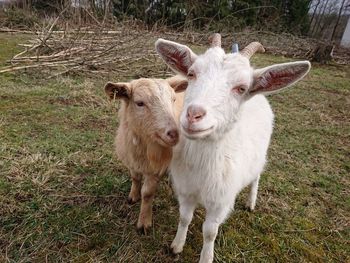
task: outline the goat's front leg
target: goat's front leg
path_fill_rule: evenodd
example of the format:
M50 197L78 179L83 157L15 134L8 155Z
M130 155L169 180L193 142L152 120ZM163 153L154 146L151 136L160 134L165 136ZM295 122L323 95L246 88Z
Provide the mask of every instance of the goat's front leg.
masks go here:
M202 226L203 236L203 245L200 257L200 263L212 263L214 256L214 244L218 231L219 226L223 223L229 213L230 209L229 207L223 207L214 209L211 208L207 208L207 212L205 221Z
M132 181L131 189L128 198L128 202L131 204L136 203L139 199L140 201L141 193L141 188L142 174L134 172L135 171L130 171L130 174Z
M195 209L195 205L196 205L194 201L183 196L179 195L178 200L179 198L179 203L180 219L176 235L171 245L171 251L173 254L177 254L182 252L186 239L188 228L189 225L192 220L194 211Z
M160 175L151 175L147 174L149 175L144 175L144 182L141 189L141 196L142 198L141 203L141 207L137 225L138 230L139 230L145 234L146 234L146 230L150 228L152 225L152 205L155 193L160 179Z

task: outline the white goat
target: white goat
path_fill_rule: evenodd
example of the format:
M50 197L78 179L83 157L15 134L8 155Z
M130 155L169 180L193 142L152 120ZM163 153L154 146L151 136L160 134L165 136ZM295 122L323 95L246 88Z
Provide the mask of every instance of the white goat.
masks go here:
M310 68L310 63L306 61L278 64L265 68L254 70L250 65L249 59L257 51L265 51L259 42L253 42L239 53L231 54L226 54L221 47L221 37L218 33L212 39L211 48L201 55L197 56L186 46L173 42L160 39L156 42L156 50L162 58L174 71L187 76L188 81L183 110L180 118L181 134L179 144L173 149L173 157L170 167L173 185L180 205L180 220L176 236L171 245L172 253L180 253L183 249L186 238L187 231L197 204L203 205L206 210L206 217L203 226L203 245L200 257L200 262L212 262L214 253L214 242L217 235L219 225L225 220L233 208L237 194L245 187L250 185L250 192L247 204L250 209L254 209L257 195L259 179L265 165L267 151L273 127L273 114L270 106L264 95L278 91L293 84L305 76Z

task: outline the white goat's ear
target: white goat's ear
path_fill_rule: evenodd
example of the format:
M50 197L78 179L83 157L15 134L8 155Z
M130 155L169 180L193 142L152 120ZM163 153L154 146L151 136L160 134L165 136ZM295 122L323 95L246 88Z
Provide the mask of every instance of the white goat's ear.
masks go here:
M188 84L188 80L185 78L181 76L177 75L178 76L174 76L167 79L166 80L170 86L174 89L175 92L181 92L187 89Z
M155 47L157 52L168 66L173 70L178 73L183 74L187 76L188 70L196 59L197 55L193 53L191 49L184 45L179 44L175 42L169 41L162 39L158 39L155 44Z
M111 100L114 99L123 99L127 100L130 99L131 95L131 85L128 83L116 83L108 82L105 86L105 92Z
M290 86L300 80L310 71L311 65L309 61L300 61L296 62L293 62L273 65L265 68L254 70L254 77L252 86L248 92L249 95L253 95L261 93L266 95L277 92L281 90Z

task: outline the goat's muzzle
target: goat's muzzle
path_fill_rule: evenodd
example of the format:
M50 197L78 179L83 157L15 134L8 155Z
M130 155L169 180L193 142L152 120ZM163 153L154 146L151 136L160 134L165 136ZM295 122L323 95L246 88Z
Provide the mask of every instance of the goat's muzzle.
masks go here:
M170 143L175 145L178 141L179 137L179 134L178 129L171 129L166 132L166 134L167 138Z
M187 120L190 124L192 124L196 122L198 122L203 119L203 118L206 114L206 110L200 106L192 105L188 107L186 116Z
M156 133L155 136L157 142L165 147L171 147L177 144L179 140L179 133L178 128L173 127L169 127L169 128L163 130Z

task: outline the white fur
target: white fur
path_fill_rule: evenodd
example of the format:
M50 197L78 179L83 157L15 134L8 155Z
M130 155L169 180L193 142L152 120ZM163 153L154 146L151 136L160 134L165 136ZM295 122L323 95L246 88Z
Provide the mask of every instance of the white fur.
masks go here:
M269 87L267 83L275 83L271 79L276 80L277 73L286 73L291 72L291 77L277 88L280 89L294 83L301 78L308 72L310 64L306 62L283 64L255 71L251 67L248 59L239 54L225 54L221 48L215 47L209 49L205 54L195 57L195 61L190 65L182 66L178 67L172 63L171 67L179 73L195 75L189 79L188 87L186 91L184 107L180 120L182 131L179 144L173 149L173 157L170 167L173 185L180 205L180 220L176 236L171 245L173 253L180 253L183 249L189 224L192 220L193 212L197 205L202 205L206 210L206 218L203 224L203 246L200 259L201 263L213 261L214 251L214 243L219 227L233 210L236 197L242 189L249 185L251 189L247 203L248 207L253 210L255 206L260 175L264 169L267 152L273 127L273 114L267 99L258 93L271 93L271 89L259 89L260 86ZM164 40L157 40L156 49L166 62L171 60L172 53L161 52L173 49L181 48L181 52L188 47ZM206 112L205 116L199 122L191 123L187 117L187 109L193 105L203 108ZM239 93L235 87L242 86L246 88L245 92ZM167 48L163 46L172 46Z

